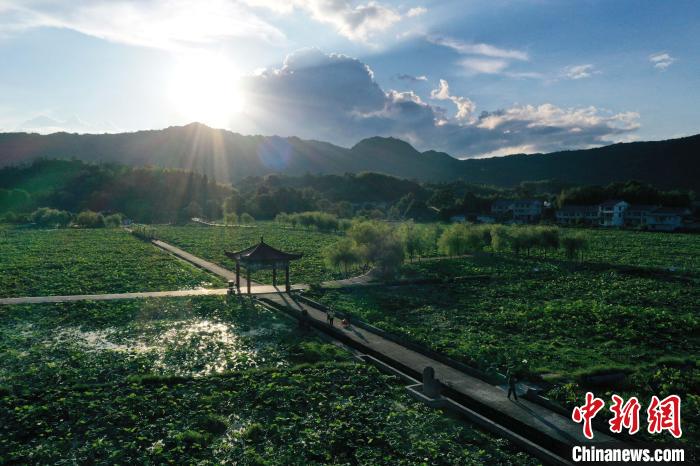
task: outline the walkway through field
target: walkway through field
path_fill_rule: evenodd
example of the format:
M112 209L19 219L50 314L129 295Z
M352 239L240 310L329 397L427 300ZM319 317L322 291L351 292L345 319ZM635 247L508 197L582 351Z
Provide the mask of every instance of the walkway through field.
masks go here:
M374 332L353 326L343 328L337 317L332 328L326 322L326 313L322 310L297 300L287 294L278 293L262 296L278 305L287 307L297 312L307 310L309 317L322 324L314 327L323 329L332 336L335 332L352 341L353 345L361 351L366 351L369 355L377 354L401 367L407 368L418 374L422 374L424 368L430 366L434 368L436 377L447 387L465 396L486 411L494 411L510 419L511 423L525 426L524 430L536 430L535 437L546 436L552 443L569 446L576 444L591 443L583 436L581 425L575 423L570 419L540 405L520 398L518 402L508 400L504 390L444 364L392 341ZM596 442L614 441L610 437L596 430L595 437Z

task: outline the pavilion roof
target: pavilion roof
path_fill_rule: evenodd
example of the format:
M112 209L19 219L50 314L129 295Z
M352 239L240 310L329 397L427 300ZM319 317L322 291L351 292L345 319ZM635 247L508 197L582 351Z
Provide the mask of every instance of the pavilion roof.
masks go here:
M282 262L300 259L303 254L292 253L288 253L277 249L265 243L262 236L258 244L237 252L225 252L225 255L229 258L243 262Z

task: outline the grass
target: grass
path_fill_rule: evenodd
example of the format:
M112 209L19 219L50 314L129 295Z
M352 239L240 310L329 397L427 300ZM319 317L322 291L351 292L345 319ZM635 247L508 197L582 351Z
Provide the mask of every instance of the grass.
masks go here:
M124 231L116 229L79 230L75 229L44 230L4 227L0 231L0 249L2 256L0 263L0 297L5 297L157 291L193 288L204 286L223 286L221 280L187 264L145 242L138 240Z
M265 243L287 252L303 253L303 258L292 262L290 268L290 280L294 283L314 283L326 280L341 278L341 274L326 267L321 252L324 247L337 241L340 237L336 234L285 228L271 222L259 222L254 227L162 226L156 228L158 237L191 253L231 269L235 271L235 262L224 256L226 251L234 252L257 244L263 236ZM258 271L251 274L254 280L269 284L273 283L271 271ZM283 280L283 274L277 277Z

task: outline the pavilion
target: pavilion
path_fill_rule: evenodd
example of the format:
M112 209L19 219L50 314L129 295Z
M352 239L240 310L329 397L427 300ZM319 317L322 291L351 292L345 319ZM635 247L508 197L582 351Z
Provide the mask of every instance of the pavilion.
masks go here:
M261 236L260 243L243 250L236 252L225 252L226 256L232 259L236 262L236 287L240 293L240 270L241 264L246 270L247 292L251 293L250 275L251 271L266 269L272 269L273 281L273 286L277 286L277 269L284 269L285 273L285 291L290 292L290 286L289 265L290 261L300 259L302 254L289 253L281 251L265 243Z

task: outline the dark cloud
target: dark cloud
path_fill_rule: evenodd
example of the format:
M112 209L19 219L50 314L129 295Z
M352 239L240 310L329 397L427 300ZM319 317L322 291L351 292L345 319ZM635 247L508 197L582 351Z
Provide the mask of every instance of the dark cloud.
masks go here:
M425 101L413 91L382 90L376 82L370 68L359 60L338 54L325 54L316 49L305 49L289 55L281 68L267 71L247 79L245 86L250 99L251 121L255 130L267 134L295 135L306 138L320 139L351 146L362 138L378 135L404 138L420 149L433 149L446 151L456 156L475 156L519 152L551 151L566 148L580 148L596 146L627 138L638 126L636 113L608 114L593 107L565 109L549 104L516 106L492 112L483 112L477 117L461 112L464 101L474 105L467 97L448 95L447 82L442 83L446 101L453 105L452 116L444 109ZM442 95L438 88L433 95Z

